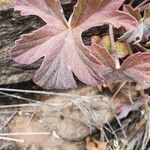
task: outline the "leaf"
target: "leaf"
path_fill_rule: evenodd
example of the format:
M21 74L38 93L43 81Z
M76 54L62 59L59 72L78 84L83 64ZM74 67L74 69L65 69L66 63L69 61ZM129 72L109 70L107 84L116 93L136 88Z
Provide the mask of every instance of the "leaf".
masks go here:
M149 52L139 53L141 52L137 53L127 58L122 65L120 69L124 70L124 74L125 74L132 78L132 79L138 83L146 84L146 83L150 84L150 54Z
M115 44L117 56L118 58L122 58L127 56L128 54L132 53L132 51L129 45L124 42L116 41ZM102 37L102 38L101 40L98 36L96 40L95 38L95 42L98 44L99 44L106 49L111 53L112 52L111 49L111 45L110 36L108 35L106 35Z
M105 81L100 73L101 64L97 64L93 56L89 54L89 50L82 42L81 36L82 32L92 27L110 23L117 27L123 26L127 29L132 28L136 25L136 21L131 16L123 12L117 10L122 4L125 0L78 0L76 6L75 4L74 9L69 21L66 21L62 12L62 8L59 0L20 0L16 0L15 5L15 11L21 11L21 15L36 15L42 18L46 23L46 25L32 33L23 35L20 39L16 41L15 46L11 48L10 53L12 58L17 62L23 64L30 64L36 61L41 58L44 58L41 66L35 75L34 80L35 83L46 89L56 88L61 89L65 89L70 88L77 87L74 75L81 81L85 84L95 86Z
M146 95L141 96L137 101L136 101L132 104L125 104L119 107L118 106L118 110L120 113L118 116L119 119L123 119L123 118L127 117L128 114L132 111L139 110L139 108L145 104L149 103L150 101L150 96Z
M106 142L97 141L97 140L87 137L86 140L86 150L106 150L107 146L108 143Z
M132 53L132 51L130 47L127 43L118 41L116 41L115 45L116 43L116 47L117 53L118 58L122 58L127 56L128 55Z
M150 84L150 53L148 52L142 52L144 53L139 52L134 54L126 59L125 60L122 64L120 68L118 69L115 68L115 63L113 60L113 59L106 49L101 47L95 43L94 42L90 48L94 50L92 51L91 49L91 55L93 55L97 58L97 62L98 61L104 65L103 68L108 68L106 69L110 71L105 72L105 74L102 73L103 77L105 78L105 82L112 82L133 81L139 83L146 84ZM106 62L108 63L105 63Z
M127 13L128 11L139 23L142 19L142 17L140 13L136 8L136 10L131 7L133 6L128 5L124 5L124 11L125 9Z
M123 40L129 43L134 42L134 44L136 44L142 41L143 42L149 40L150 34L150 4L149 6L146 10L145 8L144 15L143 19L140 15L140 11L139 13L138 10L134 10L131 6L127 5L129 6L126 6L127 9L130 14L137 19L138 23L138 26L133 29L130 30L125 33L123 33L125 34L118 39Z

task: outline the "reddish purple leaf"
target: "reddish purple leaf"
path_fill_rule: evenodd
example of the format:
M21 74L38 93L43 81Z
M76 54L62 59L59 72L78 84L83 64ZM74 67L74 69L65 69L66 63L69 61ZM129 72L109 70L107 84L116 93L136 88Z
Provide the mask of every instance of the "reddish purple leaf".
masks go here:
M120 69L123 70L124 70L124 74L129 76L131 78L138 83L139 83L145 84L144 83L150 84L150 54L149 52L139 53L141 52L137 53L127 58L122 65Z
M83 0L78 0L77 4L75 5L73 13L70 18L68 22L66 20L63 15L61 6L59 0L16 0L15 10L21 11L22 15L36 15L42 18L46 22L45 26L30 34L23 35L20 39L16 41L15 45L10 52L11 56L16 62L24 64L30 64L34 62L43 57L44 57L43 63L40 68L36 73L34 79L35 83L47 89L56 88L60 89L77 87L73 74L80 80L86 84L95 86L100 83L104 83L104 79L101 73L102 64L97 64L92 56L90 56L88 48L83 45L81 36L82 32L94 26L102 25L106 23L110 23L117 27L123 26L127 28L127 29L132 28L136 25L136 20L126 13L117 10L122 4L124 0Z
M101 47L98 45L93 43L91 47L90 46L91 51L91 54L95 56L99 62L100 63L104 64L103 65L104 70L108 69L107 70L109 71L105 71L105 75L103 72L104 72L103 69L101 69L102 73L101 73L105 79L105 82L111 82L116 81L114 82L130 81L134 81L138 83L146 84L150 84L150 54L149 52L145 52L141 53L142 52L136 53L126 59L118 70L115 67L115 63L113 60L113 59L106 49Z
M132 104L122 104L122 106L120 106L116 109L117 111L118 112L119 112L118 118L121 119L125 118L125 116L126 118L128 114L132 111L139 110L139 108L145 104L149 103L150 101L150 96L146 95L141 96L137 101L136 101Z

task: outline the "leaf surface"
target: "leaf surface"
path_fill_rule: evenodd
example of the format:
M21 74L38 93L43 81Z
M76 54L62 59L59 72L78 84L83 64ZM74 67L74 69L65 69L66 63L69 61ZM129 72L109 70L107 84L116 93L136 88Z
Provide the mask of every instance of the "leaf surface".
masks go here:
M139 83L146 84L150 84L150 53L148 52L142 52L144 53L139 52L132 55L126 59L125 60L122 64L120 68L118 69L115 68L115 63L113 60L113 59L106 49L101 47L98 45L93 43L94 47L95 47L93 51L91 50L93 55L97 58L98 61L104 65L103 68L108 68L109 71L104 74L102 72L103 77L105 78L105 82L112 82L133 81ZM93 46L91 46L91 49L93 49Z
M122 70L124 70L124 74L128 75L130 77L135 81L138 83L147 84L145 83L150 84L150 53L148 52L143 52L145 53L138 52L140 53L137 53L127 58L124 62L121 67Z
M127 5L126 7L128 12L138 21L138 26L133 29L128 30L125 34L118 39L123 40L129 43L134 42L136 44L142 41L143 42L147 41L148 39L149 41L150 35L150 5L146 8L144 12L144 16L143 19L140 15L140 12L139 11L132 8L131 6Z
M131 53L132 53L132 51L129 45L130 44L128 44L124 42L116 41L115 44L117 57L120 58L121 58L125 57ZM105 48L105 49L111 53L112 53L112 49L111 51L112 47L110 37L109 35L106 35L101 38L98 36L94 36L93 35L92 40L95 40L92 42L96 42L99 46L100 45Z
M30 64L36 61L41 58L44 58L41 66L37 72L34 78L35 83L47 89L56 88L60 89L77 87L74 75L81 81L88 85L96 86L97 84L105 82L100 70L104 66L100 63L97 63L93 55L90 55L88 47L84 46L81 36L82 32L94 26L96 26L110 23L117 27L123 26L127 28L133 28L136 24L136 20L126 13L117 10L122 4L125 0L78 0L77 4L74 6L74 10L68 22L66 20L62 12L62 8L59 0L16 0L15 5L15 10L21 11L22 15L36 15L42 18L46 23L46 25L30 34L23 35L21 39L17 40L14 47L10 51L11 56L16 62L24 64Z

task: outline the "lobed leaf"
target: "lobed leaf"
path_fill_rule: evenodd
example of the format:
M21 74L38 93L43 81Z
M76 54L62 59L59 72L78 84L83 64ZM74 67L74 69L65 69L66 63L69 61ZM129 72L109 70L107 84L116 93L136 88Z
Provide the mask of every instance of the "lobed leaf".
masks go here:
M104 78L101 70L105 68L102 63L97 63L97 58L96 60L94 55L90 55L90 49L83 44L81 36L82 32L94 26L99 26L108 23L110 23L117 27L123 26L127 28L133 28L136 24L136 20L125 12L118 11L118 9L122 4L125 0L78 0L77 4L74 6L74 10L68 22L66 20L62 12L62 8L59 0L15 0L15 10L20 11L22 15L36 15L42 18L46 23L46 25L34 32L29 34L23 35L20 39L16 41L15 45L11 48L10 52L11 56L16 62L24 64L30 64L36 61L41 58L44 58L41 66L37 72L34 78L34 82L39 85L46 89L57 88L61 89L77 87L74 75L81 81L85 84L95 86L100 83L104 83Z
M110 55L105 48L101 48L99 45L95 44L94 43L95 48L94 49L94 54L100 62L100 63L104 64L104 68L109 68L109 72L103 74L104 79L105 77L105 82L117 82L128 81L132 81L143 84L150 84L150 54L149 52L145 52L141 53L141 52L133 54L133 55L129 57L124 61L119 69L113 68L115 67L115 63ZM93 49L93 46L90 48ZM102 56L104 57L101 57Z
M150 53L148 52L143 52L145 53L138 52L140 53L137 53L127 58L122 65L121 68L122 69L124 74L129 76L131 78L138 83L146 84L150 84Z

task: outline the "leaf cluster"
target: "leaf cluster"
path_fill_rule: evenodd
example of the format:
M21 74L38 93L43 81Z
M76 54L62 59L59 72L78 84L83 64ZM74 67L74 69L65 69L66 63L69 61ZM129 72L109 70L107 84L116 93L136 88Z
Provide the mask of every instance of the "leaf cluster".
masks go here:
M16 41L14 46L10 49L10 54L13 60L21 64L31 64L42 58L44 58L40 68L37 71L33 79L36 84L46 89L50 89L54 88L59 89L64 89L78 87L74 76L84 83L88 85L96 86L100 84L111 82L115 82L132 81L140 83L146 83L150 84L150 52L143 52L140 47L138 52L135 53L128 49L130 42L138 43L142 48L141 42L148 42L150 33L150 8L148 4L144 10L144 16L142 16L142 6L135 9L128 5L123 7L123 12L120 8L124 2L124 0L78 0L68 21L65 19L60 0L15 0L15 11L21 11L21 15L34 15L38 16L46 22L46 25L37 30L32 33L22 35L20 39ZM81 35L86 30L93 27L105 25L105 24L109 24L110 28L109 38L100 43L94 40L90 46L84 46ZM116 42L114 40L113 27L116 28L123 27L128 31L119 39L124 41L126 43Z

